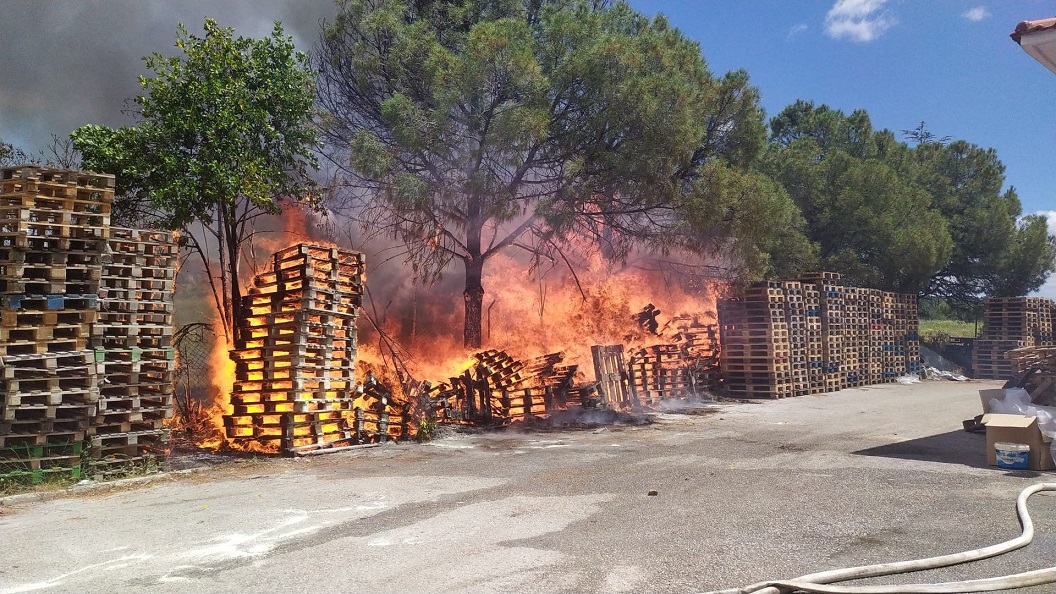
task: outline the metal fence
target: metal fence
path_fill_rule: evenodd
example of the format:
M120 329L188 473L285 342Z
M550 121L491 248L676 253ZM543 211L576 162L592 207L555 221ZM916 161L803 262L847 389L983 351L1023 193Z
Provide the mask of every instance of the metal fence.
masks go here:
M177 352L177 359L175 395L177 409L186 412L188 404L193 403L208 405L214 400L214 390L210 379L209 360L216 337L210 325L202 323L193 323L179 327L174 336L174 345Z

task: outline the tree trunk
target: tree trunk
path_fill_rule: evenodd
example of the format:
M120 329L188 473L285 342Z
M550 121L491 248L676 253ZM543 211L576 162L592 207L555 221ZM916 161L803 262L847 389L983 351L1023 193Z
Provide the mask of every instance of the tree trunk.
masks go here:
M466 252L464 259L466 274L464 296L464 348L479 350L482 345L482 322L484 290L482 284L482 276L484 260L481 238L484 221L482 214L482 202L479 195L473 194L468 198L467 211L469 223L467 227Z
M221 286L220 300L217 304L218 314L222 322L225 343L230 347L234 345L233 324L233 319L230 305L231 301L227 261L228 252L227 247L227 237L224 231L224 223L226 219L226 212L221 205L217 205L217 234L219 266L217 275ZM211 266L207 263L207 273L212 275Z
M465 316L464 323L464 346L468 349L479 350L482 346L482 322L484 290L482 286L483 259L479 257L474 258L469 257L464 260L465 264L466 276L464 295L465 306L464 311Z
M237 228L237 223L234 219L235 213L232 213L232 219L225 231L228 235L227 245L228 251L228 274L230 278L230 296L231 302L229 307L231 314L232 336L236 346L242 346L241 326L242 312L241 288L239 275L240 271L241 241Z

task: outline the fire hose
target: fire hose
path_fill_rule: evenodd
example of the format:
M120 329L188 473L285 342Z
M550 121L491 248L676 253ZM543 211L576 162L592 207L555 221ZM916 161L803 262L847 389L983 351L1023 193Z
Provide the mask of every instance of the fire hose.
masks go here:
M1034 526L1027 509L1027 500L1033 494L1044 491L1056 491L1056 483L1039 483L1024 489L1017 498L1016 508L1022 531L1019 536L1005 542L978 549L928 558L840 569L810 574L795 579L762 582L743 587L709 592L705 594L789 594L796 593L841 594L954 594L1014 589L1056 582L1056 567L991 578L951 582L896 585L836 586L828 584L850 580L913 572L950 566L993 557L1024 547L1033 540Z

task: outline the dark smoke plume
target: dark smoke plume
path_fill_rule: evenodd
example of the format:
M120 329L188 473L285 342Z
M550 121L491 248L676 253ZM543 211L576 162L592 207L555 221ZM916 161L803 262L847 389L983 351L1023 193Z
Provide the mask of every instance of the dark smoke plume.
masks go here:
M96 0L19 0L0 3L0 138L34 154L48 145L52 133L63 137L84 124L131 125L134 120L122 113L128 99L140 93L136 77L149 74L141 58L156 51L166 56L179 53L174 46L177 24L182 22L192 34L201 34L203 22L209 16L225 27L233 27L236 36L259 37L269 36L275 21L279 21L301 51L310 52L317 39L320 19L330 18L337 12L332 0Z

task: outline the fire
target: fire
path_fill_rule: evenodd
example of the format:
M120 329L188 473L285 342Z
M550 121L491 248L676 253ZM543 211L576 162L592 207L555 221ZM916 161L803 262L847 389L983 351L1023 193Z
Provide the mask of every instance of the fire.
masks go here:
M715 311L716 284L688 288L670 281L644 257L617 268L597 255L577 262L575 274L563 266L534 267L516 255L497 254L485 265L483 330L485 346L502 349L518 357L530 358L546 353L563 353L565 364L579 365L579 380L591 380L591 345L624 344L631 350L666 343L678 330L671 321L680 314L699 315L703 321ZM412 380L448 381L480 363L461 345L462 305L459 271L453 268L438 286L423 287L396 261L382 259L378 270L372 268L372 303L366 304L359 318L358 346L348 337L334 335L356 359L355 382L375 381L387 390L369 393L361 389L354 406L384 411L395 402L405 404L407 431L414 434L413 420L427 414L414 394L404 394L405 382ZM244 438L281 436L280 416L289 415L293 437L308 437L312 421L321 432L334 431L339 423L352 421L350 410L331 417L315 415L313 422L295 403L320 397L307 389L287 402L260 402L240 396L237 417L230 400L236 381L236 365L224 340L215 343L210 362L212 382L219 397L213 411L213 424L219 435L239 438L240 448L272 453L278 450L277 439L254 441ZM283 215L283 230L259 236L241 280L247 294L254 275L264 273L271 264L271 254L305 241L313 233L304 209L289 207ZM242 383L253 390L297 392L279 365L269 369L270 378L247 362L241 362ZM245 334L247 351L262 348L269 331L281 338L283 330L249 327ZM250 307L249 316L286 315L284 307L279 315L264 304ZM232 447L233 442L222 437L199 444L211 448ZM651 305L647 318L642 318L643 309ZM292 305L290 315L301 313ZM251 416L264 426L254 426Z
M490 259L485 271L484 317L482 324L486 348L500 348L523 357L558 351L566 353L568 361L579 364L581 369L590 369L592 344L625 344L632 350L664 342L678 330L667 323L682 314L697 315L704 319L714 315L718 283L696 290L668 282L659 271L646 269L643 264L615 269L598 256L585 261L574 276L564 268L527 275L525 262L501 254ZM461 342L461 298L448 287L446 293L420 288L413 311L418 323L412 334L406 315L386 315L381 329L389 336L399 337L407 352L407 362L413 377L420 379L443 380L457 375L472 365L473 359ZM635 317L650 303L659 311L657 333L651 333L636 322ZM400 294L385 293L385 287L371 287L377 300L381 294L399 306Z

